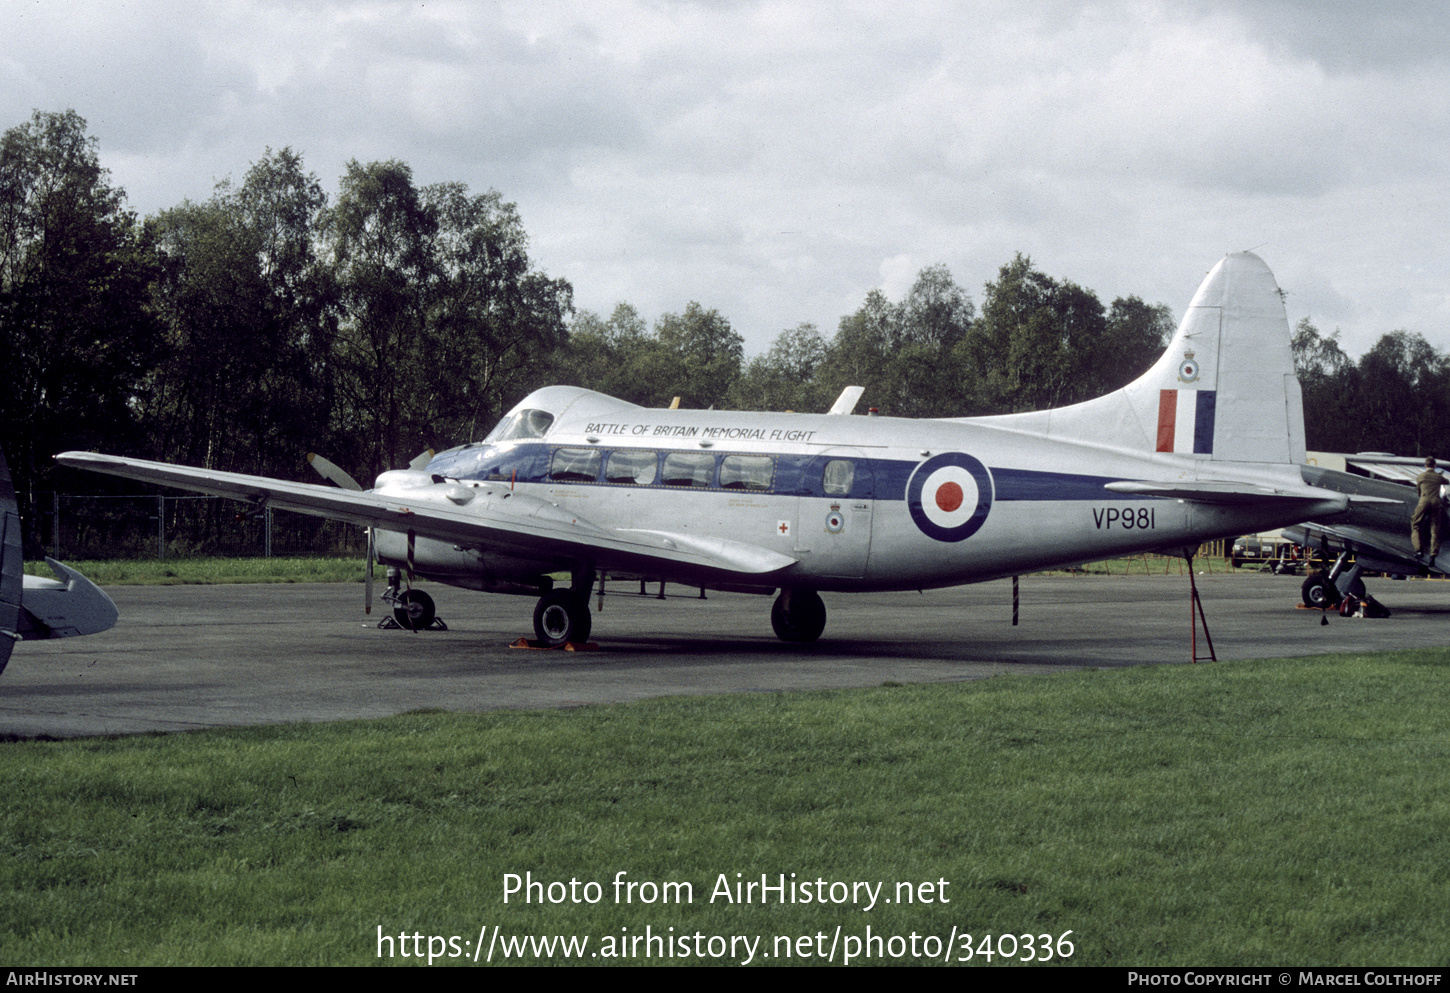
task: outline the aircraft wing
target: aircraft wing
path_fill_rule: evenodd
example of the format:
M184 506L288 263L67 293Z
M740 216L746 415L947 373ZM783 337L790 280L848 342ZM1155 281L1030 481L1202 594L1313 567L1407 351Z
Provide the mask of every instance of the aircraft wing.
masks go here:
M1347 550L1354 553L1357 563L1365 568L1383 572L1414 575L1425 568L1425 563L1415 557L1408 541L1398 542L1390 537L1383 529L1340 523L1328 525L1317 522L1307 523L1282 529L1284 536L1295 543L1307 547L1323 547L1331 551ZM1429 566L1436 572L1450 574L1450 556L1444 552Z
M647 571L670 566L734 576L761 576L783 570L796 563L794 558L744 542L663 532L602 528L568 510L498 484L425 486L404 497L82 452L67 452L56 457L61 464L161 485L226 497L264 506L455 543L467 547L489 547L537 558L576 559L581 553L613 568Z

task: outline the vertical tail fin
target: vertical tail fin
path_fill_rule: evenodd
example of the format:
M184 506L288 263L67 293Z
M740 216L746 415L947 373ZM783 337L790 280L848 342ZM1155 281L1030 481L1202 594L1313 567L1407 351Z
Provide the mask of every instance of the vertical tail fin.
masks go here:
M1050 436L1147 453L1170 453L1207 462L1304 463L1305 455L1302 397L1293 364L1289 327L1280 291L1268 266L1253 253L1228 254L1211 271L1200 286L1167 350L1155 365L1139 379L1110 395L1058 410L983 420L1044 431Z
M1200 286L1163 358L1145 375L1124 389L1136 406L1156 406L1154 451L1203 456L1217 462L1304 462L1304 435L1301 394L1294 370L1289 327L1280 291L1269 268L1255 255L1245 252L1223 258ZM1192 411L1192 425L1183 423L1183 412Z

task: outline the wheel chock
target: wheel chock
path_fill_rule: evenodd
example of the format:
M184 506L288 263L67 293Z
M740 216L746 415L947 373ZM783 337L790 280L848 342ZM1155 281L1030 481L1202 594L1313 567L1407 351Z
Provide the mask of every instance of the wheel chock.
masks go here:
M414 630L419 632L426 631L445 631L450 630L441 618L436 617L429 625L411 629L400 624L390 615L377 622L376 628L383 630Z
M508 646L513 649L558 650L578 652L582 651L598 651L598 643L590 642L581 643L569 642L556 646L551 646L541 641L524 638L520 638Z

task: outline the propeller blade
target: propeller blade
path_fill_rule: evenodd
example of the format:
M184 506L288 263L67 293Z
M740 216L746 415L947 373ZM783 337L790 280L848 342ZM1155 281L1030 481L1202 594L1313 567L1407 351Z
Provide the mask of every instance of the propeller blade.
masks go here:
M314 453L309 453L306 457L308 463L322 476L342 488L358 491L362 490L361 486L352 476L332 462L324 457Z
M428 448L410 461L409 468L416 471L424 469L432 459L436 453L434 449Z

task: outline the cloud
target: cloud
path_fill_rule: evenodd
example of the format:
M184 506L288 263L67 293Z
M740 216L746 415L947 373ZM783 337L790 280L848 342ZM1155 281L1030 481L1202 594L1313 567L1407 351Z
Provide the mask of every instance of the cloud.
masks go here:
M1223 252L1259 246L1284 281L1305 278L1289 301L1344 327L1346 342L1364 348L1380 333L1405 325L1450 348L1444 303L1450 56L1435 44L1449 16L1436 4L1377 5L1237 0L1208 2L807 4L778 2L473 4L460 2L35 4L0 0L0 122L22 123L34 108L75 108L88 119L115 178L143 213L209 195L214 180L240 174L269 147L292 146L332 188L348 160L403 159L420 183L458 180L518 203L537 262L574 283L578 305L606 313L625 299L650 317L697 300L724 313L759 351L781 330L808 320L828 331L874 287L910 287L910 267L944 263L973 294L1018 250L1049 272L1111 297L1133 293L1181 311L1202 275Z

